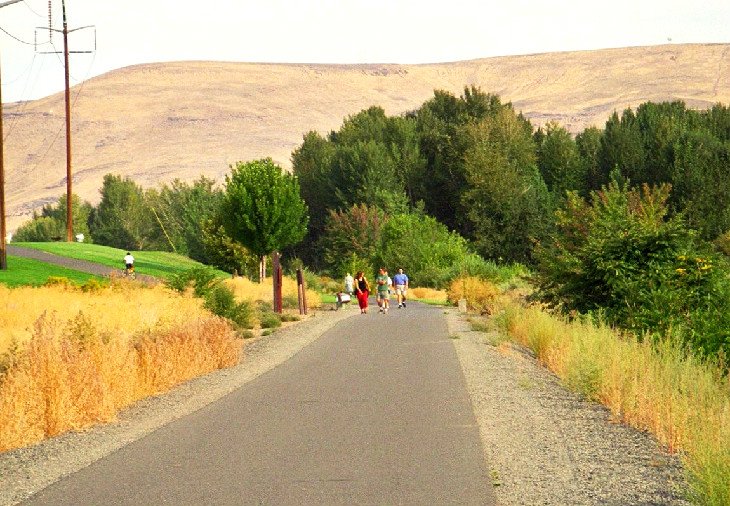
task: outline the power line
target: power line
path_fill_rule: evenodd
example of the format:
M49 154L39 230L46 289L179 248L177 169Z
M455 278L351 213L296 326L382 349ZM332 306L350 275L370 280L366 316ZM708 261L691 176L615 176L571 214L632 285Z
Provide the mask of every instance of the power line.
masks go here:
M33 47L34 43L28 42L21 39L12 34L0 26L0 30L13 39L23 44L29 45Z
M23 4L34 14L39 17L44 18L44 15L39 14L37 11L33 9L27 1L28 0L23 0Z
M25 111L28 106L30 102L25 100L21 99L21 104L18 113L13 118L3 140L6 142L13 130L19 119ZM32 72L28 72L27 78L24 86L20 96L24 97L28 88L32 76ZM43 66L43 59L40 62L40 68L38 73L36 76L36 82ZM34 53L34 57L29 68L33 67L36 57Z

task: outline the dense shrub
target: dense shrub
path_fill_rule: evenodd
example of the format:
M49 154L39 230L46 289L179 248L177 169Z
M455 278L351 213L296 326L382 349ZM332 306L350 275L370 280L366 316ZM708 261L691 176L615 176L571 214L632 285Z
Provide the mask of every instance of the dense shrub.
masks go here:
M193 294L204 299L204 307L213 313L229 320L239 328L252 328L253 310L248 302L237 302L233 290L221 283L212 269L205 267L194 267L174 275L167 282L168 286L180 292L184 292L189 288L193 289Z
M557 231L552 241L539 249L538 285L540 298L562 309L583 312L600 311L609 322L634 331L638 334L648 332L663 335L680 335L694 347L706 354L716 353L720 350L730 351L730 286L720 259L710 253L678 216L668 217L667 204L670 188L666 186L631 189L614 182L599 192L592 192L590 204L574 194L570 194L565 208L558 213Z
M214 286L216 282L216 277L215 273L211 268L205 267L194 267L175 274L170 277L167 282L168 286L179 292L183 292L189 288L192 288L195 296L202 297L206 295Z
M251 306L247 301L237 302L232 289L221 283L217 283L204 295L204 307L213 313L229 320L235 324L238 329L249 329L253 327L253 311Z
M452 278L458 275L470 254L466 240L457 234L449 231L445 226L432 217L418 213L396 215L390 218L383 228L380 246L375 257L375 264L393 270L403 267L406 272L412 285L440 288L446 286Z
M259 318L259 322L262 329L268 329L277 328L281 326L282 322L280 315L269 311L267 311L260 314Z

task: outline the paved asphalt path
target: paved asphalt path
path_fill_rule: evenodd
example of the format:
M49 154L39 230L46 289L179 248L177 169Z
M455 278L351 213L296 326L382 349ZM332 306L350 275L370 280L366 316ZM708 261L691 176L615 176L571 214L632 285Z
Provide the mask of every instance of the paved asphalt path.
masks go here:
M393 308L384 316L371 307L371 313L347 318L286 362L221 399L130 444L38 493L23 505L145 504L428 504L494 504L494 496L475 418L457 357L441 309L415 303L404 309Z

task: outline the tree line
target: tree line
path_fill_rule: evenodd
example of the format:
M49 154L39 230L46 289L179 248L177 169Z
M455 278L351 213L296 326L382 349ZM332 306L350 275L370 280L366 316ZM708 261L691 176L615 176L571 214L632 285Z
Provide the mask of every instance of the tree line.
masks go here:
M422 207L426 213L470 241L479 255L496 261L534 263L534 245L553 231L553 213L564 203L569 190L585 197L609 183L613 174L630 182L631 186L669 184L673 187L668 204L672 214L684 214L690 227L697 229L705 240L715 240L730 229L730 180L726 177L730 155L730 110L719 104L706 111L689 110L683 102L649 103L610 116L604 128L590 127L573 137L565 128L553 122L537 129L508 103L502 103L499 97L469 86L460 97L440 90L418 109L401 116L388 117L380 107L372 107L346 119L340 129L323 136L316 132L305 134L303 143L292 155L293 168L302 185L302 195L310 209L311 224L302 255L317 263L316 245L325 230L330 210L364 204L391 213Z
M204 177L190 183L177 180L159 187L145 190L130 178L112 174L104 176L99 204L95 206L81 201L75 194L72 198L72 216L75 234L83 233L86 241L132 251L145 250L172 251L229 272L233 271L256 278L266 264L264 256L301 240L306 230L308 217L296 177L286 173L270 159L240 162L233 167L222 188L215 181ZM29 221L18 229L13 238L16 242L61 240L66 231L66 198L62 196L55 205L47 205Z
M475 87L466 87L460 96L439 90L416 110L390 117L377 105L345 118L340 129L324 135L311 130L292 154L292 192L268 192L270 201L259 196L284 174L278 166L271 181L260 174L258 189L242 189L258 184L250 180L235 190L236 173L248 164L238 164L222 189L206 177L189 184L178 181L145 192L131 180L107 174L97 207L75 201L74 208L95 242L124 248L173 250L224 269L252 273L271 249L284 250L284 259L336 277L357 270L373 272L378 266L406 267L417 285L440 287L461 275L495 276L497 264L523 263L533 270L541 299L566 311L600 312L613 323L640 331L667 330L662 324L698 342L701 325L714 329L701 347L709 352L730 347L728 331L723 330L726 288L724 255L730 250L730 112L722 103L705 110L691 110L681 101L645 104L610 115L603 128L590 127L574 136L556 122L537 128L510 104ZM37 240L64 228L64 202L48 207L16 233L17 240ZM298 223L280 234L258 219L278 217ZM704 317L699 319L688 301L703 302ZM673 308L673 318L663 318L652 306ZM298 209L296 217L283 218L287 207ZM259 222L246 222L253 212ZM272 165L270 160L249 163Z

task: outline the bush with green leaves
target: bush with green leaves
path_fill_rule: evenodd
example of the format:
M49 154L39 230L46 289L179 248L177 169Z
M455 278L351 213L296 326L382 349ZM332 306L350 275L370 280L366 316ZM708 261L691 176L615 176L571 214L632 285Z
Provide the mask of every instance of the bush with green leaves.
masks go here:
M218 281L212 287L204 296L204 307L213 313L229 320L234 323L237 328L242 329L249 329L253 327L253 310L250 303L246 301L237 302L233 290Z
M185 292L188 288L192 288L195 296L200 297L204 297L215 286L217 277L212 268L202 267L194 267L170 276L167 282L169 287L179 292Z
M253 327L253 309L248 302L237 302L232 289L224 285L212 269L205 267L193 267L170 277L167 282L167 286L179 292L184 292L191 287L194 295L204 299L204 307L213 313L229 320L239 329L247 329Z
M730 352L730 283L726 275L727 266L703 244L678 216L669 217L667 202L671 190L668 186L632 188L614 181L601 191L592 193L590 202L583 200L574 193L569 195L566 205L557 215L557 230L552 240L539 248L538 295L544 300L567 311L575 310L581 313L598 312L611 323L633 331L639 335L647 332L657 335L680 336L694 348L708 355L721 351Z
M281 326L282 320L279 314L269 311L267 311L260 314L259 318L259 322L262 329L268 329L277 328Z
M454 266L462 265L470 254L466 240L457 234L449 231L445 226L432 217L415 212L392 216L384 226L381 236L381 242L374 259L376 266L385 266L393 275L398 268L403 268L409 277L410 284L416 286L442 288L460 273L454 271Z

